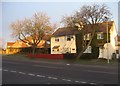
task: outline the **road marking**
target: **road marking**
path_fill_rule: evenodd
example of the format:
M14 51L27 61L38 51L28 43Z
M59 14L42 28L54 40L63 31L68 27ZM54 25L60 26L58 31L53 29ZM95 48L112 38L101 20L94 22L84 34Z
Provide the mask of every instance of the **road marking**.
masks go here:
M49 79L53 79L57 80L59 78L52 77L48 77Z
M84 84L88 82L80 82Z
M46 76L39 75L35 75L38 77L44 77Z
M16 71L11 70L10 72L11 72L15 73Z
M48 77L46 78L53 79L57 80L59 78L52 77ZM34 75L36 74L28 73L28 75L32 76L36 76ZM70 82L72 80L67 79L63 79L61 80L68 81ZM44 77L46 76L40 75L36 75L38 77ZM17 72L21 74L25 74L27 73L21 72ZM18 71L11 70L10 72L14 72L14 73ZM3 69L3 71L9 71L7 69ZM93 82L89 83L90 84L94 84L95 85L97 83L91 83ZM75 81L74 82L78 83L81 81ZM82 83L84 84L88 82L81 82ZM2 70L1 68L0 70ZM49 82L48 84L50 84Z
M89 83L92 84L97 84L95 83Z
M101 73L109 74L113 74L113 75L118 73L108 72L97 71L87 70L84 71L90 72Z
M53 77L52 79L53 79L57 80L58 78Z
M22 74L26 74L27 73L21 72L18 73Z
M65 64L69 66L71 64Z
M50 79L53 77L48 77Z
M72 81L67 79L62 79L62 80L67 81Z
M78 83L79 82L81 81L74 81Z
M9 71L5 69L4 69L3 71Z
M38 65L34 65L32 66L41 67L50 68L59 69L64 69L62 68L58 67L54 67L50 66L52 67L48 66L44 66Z
M35 74L29 73L28 74L28 75L33 76L35 76Z

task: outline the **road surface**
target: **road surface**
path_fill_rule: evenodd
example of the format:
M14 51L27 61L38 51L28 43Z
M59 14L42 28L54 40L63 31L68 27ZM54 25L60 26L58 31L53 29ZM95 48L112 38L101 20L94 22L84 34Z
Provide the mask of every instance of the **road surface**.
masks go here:
M2 70L2 84L117 84L118 82L118 72L117 67L112 67L102 66L104 67L98 66L84 65L72 63L70 64L66 62L66 63L48 62L42 61L38 62L26 61L22 61L6 59L3 59L2 62L2 69L0 69L1 72Z

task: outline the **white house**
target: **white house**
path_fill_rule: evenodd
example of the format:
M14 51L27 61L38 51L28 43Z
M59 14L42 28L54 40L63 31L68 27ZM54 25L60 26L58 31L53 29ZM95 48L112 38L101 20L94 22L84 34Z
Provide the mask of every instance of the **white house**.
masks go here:
M117 47L116 49L117 41L117 34L118 34L116 29L114 21L109 22L105 23L107 22L104 23L106 26L106 30L105 28L106 32L107 35L107 28L108 30L108 39L109 41L103 44L103 47L100 47L99 50L99 57L98 58L112 59L112 56L115 52L116 54ZM107 24L108 25L106 25L106 24Z
M82 43L83 43L83 41L87 40L87 42L89 42L91 37L91 35L93 28L92 29L91 25L87 25L83 28L86 32L87 33L83 36L82 34L77 28L73 27L70 28L70 27L59 28L58 30L54 32L51 38L51 54L55 54L72 53L77 53L81 51L83 47L84 47ZM110 60L112 58L112 54L115 53L116 53L116 46L117 36L117 32L115 26L114 21L109 21L111 22L107 22L99 23L93 26L96 28L94 39L95 41L96 39L96 43L94 45L94 43L89 46L85 51L84 53L91 53L93 52L92 48L93 49L92 45L93 45L99 48L99 53L98 58L103 58L108 59L108 56Z
M53 36L51 38L51 54L57 54L72 53L77 53L77 49L76 42L77 44L76 38L76 34L80 33L76 30L78 29L73 28L75 29L71 28L59 28L54 34L53 32Z

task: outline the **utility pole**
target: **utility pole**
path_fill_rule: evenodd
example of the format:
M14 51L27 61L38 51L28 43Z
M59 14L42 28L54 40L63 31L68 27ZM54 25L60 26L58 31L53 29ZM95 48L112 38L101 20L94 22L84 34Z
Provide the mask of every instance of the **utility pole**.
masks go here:
M105 16L106 22L107 34L107 63L109 64L110 63L109 58L109 51L108 47L109 37L108 24L108 18L109 17Z
M109 36L108 32L109 34L108 27L108 20L107 23L107 62L109 65L109 54L108 43L109 39L108 41L109 38Z

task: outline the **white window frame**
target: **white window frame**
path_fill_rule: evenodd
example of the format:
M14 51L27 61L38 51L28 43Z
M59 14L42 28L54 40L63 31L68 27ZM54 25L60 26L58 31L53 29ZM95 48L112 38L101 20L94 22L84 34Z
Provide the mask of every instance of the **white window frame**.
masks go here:
M91 36L91 33L86 34L84 36L84 40L90 40Z
M87 46L89 47L83 52L86 53L92 53L92 47L91 46Z
M103 39L103 32L99 32L98 34L97 32L97 39Z
M55 42L59 42L60 40L57 36L55 39Z

